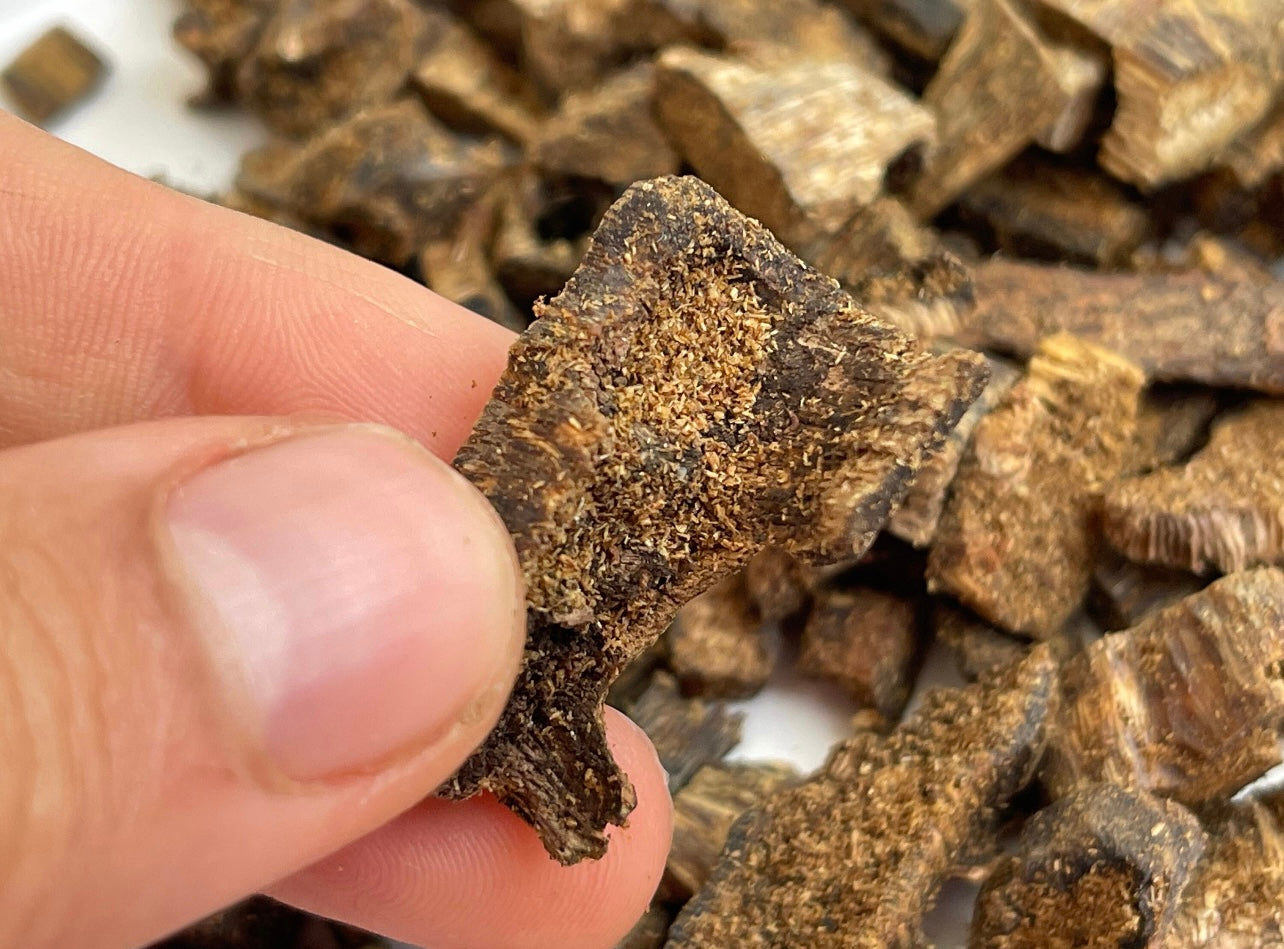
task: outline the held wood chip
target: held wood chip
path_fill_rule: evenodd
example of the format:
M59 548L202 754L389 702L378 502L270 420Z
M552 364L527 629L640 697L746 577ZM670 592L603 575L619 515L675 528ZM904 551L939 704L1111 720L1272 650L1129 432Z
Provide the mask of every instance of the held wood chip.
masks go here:
M1055 696L1055 664L1043 646L1026 660L983 684L932 693L909 720L886 738L867 732L838 746L821 772L798 788L778 792L738 820L710 880L681 913L670 932L670 949L807 946L811 949L893 949L924 945L920 924L941 879L992 820L992 812L1027 783L1044 742L1044 719Z
M1055 635L1086 594L1095 560L1096 537L1093 516L1102 487L1120 474L1132 442L1143 375L1137 367L1109 352L1065 335L1048 339L1030 363L1027 376L1015 385L997 408L979 422L956 477L929 558L928 578L931 589L950 593L985 618L1010 631L1046 638Z
M1278 731L1284 716L1284 572L1269 567L1231 575L1168 608L1151 614L1127 632L1111 633L1068 662L1062 675L1063 706L1052 727L1042 775L1053 795L1063 795L1088 783L1106 782L1146 790L1193 806L1215 801L1234 793L1280 762Z
M830 280L806 268L769 235L693 178L636 184L608 213L580 269L560 296L539 308L540 318L512 349L509 368L455 464L492 502L514 536L528 591L528 648L523 671L498 728L445 789L457 798L488 789L538 830L550 853L566 863L604 852L606 825L623 821L632 807L632 789L606 749L600 709L611 679L660 634L680 606L768 546L778 546L816 563L852 559L866 549L904 493L923 458L935 450L985 384L984 360L972 353L933 357L861 309Z
M1261 400L1216 422L1208 445L1182 467L1163 469L1114 484L1106 493L1103 506L1103 528L1109 543L1130 559L1201 572L1214 568L1228 573L1257 565L1284 563L1284 402Z

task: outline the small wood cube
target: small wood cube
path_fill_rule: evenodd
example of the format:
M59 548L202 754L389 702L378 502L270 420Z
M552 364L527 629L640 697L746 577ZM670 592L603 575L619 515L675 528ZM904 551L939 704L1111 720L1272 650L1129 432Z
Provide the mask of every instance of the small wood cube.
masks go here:
M18 115L42 127L65 110L86 98L100 83L108 70L105 61L66 28L55 27L41 36L0 73L0 79L6 88Z

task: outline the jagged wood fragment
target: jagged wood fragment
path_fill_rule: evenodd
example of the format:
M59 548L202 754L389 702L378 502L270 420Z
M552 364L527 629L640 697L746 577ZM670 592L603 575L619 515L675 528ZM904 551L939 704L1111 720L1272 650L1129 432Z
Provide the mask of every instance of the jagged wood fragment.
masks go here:
M959 672L968 682L975 681L982 676L1012 664L1026 656L1032 647L1031 641L1015 637L995 628L960 606L947 600L937 600L933 605L931 621L935 638L952 652Z
M701 699L683 699L676 681L669 673L658 672L653 677L646 691L626 709L627 713L648 734L669 777L669 793L677 794L702 767L721 760L740 740L743 714L730 712L723 702L707 702Z
M887 738L866 732L838 745L823 770L799 787L777 792L738 820L708 883L683 910L670 932L670 949L714 949L803 945L817 949L877 949L923 945L920 924L942 877L991 825L993 812L1026 783L1044 743L1044 719L1054 698L1055 664L1043 646L1028 659L983 684L931 693L917 712Z
M300 217L305 222L327 231L333 239L364 256L403 266L426 244L450 238L461 216L491 184L507 160L499 143L481 143L453 134L427 113L421 102L405 99L367 109L297 145L277 143L245 155L236 185L252 197Z
M1036 814L1022 829L1011 856L1002 858L983 886L977 900L968 945L972 949L1071 949L1075 947L1159 946L1172 934L1177 906L1205 847L1205 836L1195 816L1181 806L1144 793L1099 784L1062 799Z
M872 294L861 290L861 285L870 281L883 282L886 274L912 269L944 271L940 239L933 231L919 223L901 201L887 196L880 196L858 210L834 232L819 234L797 245L796 252L815 268L836 278L848 289L861 295L869 307ZM970 294L970 279L951 280L948 290L951 294L965 284ZM952 308L943 318L953 325L959 318ZM904 299L904 293L894 292L885 295L897 302Z
M740 570L682 607L667 633L668 662L686 694L715 698L747 698L761 690L773 671L775 659L762 616L750 595L744 572Z
M942 56L963 21L964 11L973 5L972 0L841 0L842 4L862 21L906 51L923 60L936 61Z
M542 124L529 149L532 162L546 173L594 178L623 188L638 180L672 174L678 170L679 159L654 116L655 71L649 64L644 64L609 77L591 89L569 93L562 101L557 111Z
M755 605L764 623L785 623L797 617L809 607L812 597L813 573L786 551L778 548L767 548L752 559L743 571L749 598Z
M1284 711L1284 571L1266 568L1231 575L1163 610L1151 614L1127 631L1109 634L1066 664L1061 678L1064 704L1052 728L1042 777L1055 797L1091 783L1107 782L1145 790L1192 805L1216 801L1240 789L1281 761L1277 734Z
M930 589L950 593L983 617L1008 630L1045 638L1055 635L1086 594L1095 560L1096 534L1093 517L1101 488L1120 474L1132 442L1143 375L1138 367L1107 351L1063 334L1045 341L1029 365L1026 377L1014 385L999 406L977 424L939 524L927 567Z
M1084 89L1065 86L1066 59L1090 55L1045 35L1028 11L1017 0L976 0L923 96L923 101L938 117L938 144L926 152L924 169L913 190L911 206L922 218L932 217L978 181L1008 162L1045 130L1065 121L1064 113L1084 100Z
M1284 283L1249 279L1237 273L1224 278L1197 271L1186 273L1096 273L1072 268L996 259L972 267L976 308L962 312L956 326L941 334L962 345L991 349L1023 357L1031 355L1042 338L1064 331L1111 349L1142 366L1153 380L1254 388L1284 395Z
M1225 808L1209 822L1209 844L1204 858L1185 891L1174 923L1172 936L1163 949L1183 949L1196 946L1214 949L1254 949L1284 944L1284 798L1277 792Z
M805 675L824 679L839 685L860 707L874 709L888 726L899 720L912 686L912 673L918 650L920 617L914 601L872 587L820 586L803 629L797 669Z
M1139 405L1137 431L1131 458L1125 470L1130 474L1148 471L1185 460L1206 441L1210 424L1222 407L1222 401L1215 391L1202 387L1176 386L1149 387Z
M518 143L524 144L534 137L542 115L541 104L522 76L500 59L492 48L459 19L442 10L430 8L424 11L426 22L422 43L410 77L411 84L434 114L453 127L472 133L498 132Z
M1150 218L1144 208L1130 199L1121 188L1102 175L1074 166L1026 155L970 188L960 199L960 207L969 218L984 222L999 249L1017 256L1074 261L1102 266L1115 266L1126 262L1150 232Z
M235 82L237 99L276 131L296 137L306 136L366 108L391 100L404 85L418 55L425 28L424 12L411 0L353 0L343 3L328 3L317 0L290 0L276 4L254 45L236 68Z
M278 0L185 0L182 11L174 23L173 32L175 40L202 61L208 72L207 88L192 98L194 106L215 105L233 101L237 96L236 73L240 64L255 46Z
M980 398L974 403L947 438L941 449L924 464L901 507L889 521L888 532L917 547L927 547L932 543L951 485L978 422L998 405L1020 376L1019 369L1000 359L989 359L990 379ZM877 305L871 308L879 312Z
M1284 401L1259 400L1215 423L1208 445L1182 467L1163 469L1116 483L1104 494L1103 531L1113 547L1132 560L1186 569L1198 573L1215 568L1227 573L1260 564L1284 563Z
M567 862L603 853L605 825L622 821L632 807L632 790L606 749L601 714L604 695L617 673L661 633L679 606L771 545L816 563L853 559L866 549L900 500L923 457L935 450L985 384L982 357L960 352L934 357L860 308L831 281L806 268L763 230L693 178L636 184L607 214L580 269L559 297L537 308L538 319L511 351L509 367L455 464L492 502L514 536L528 588L527 660L497 729L445 789L454 798L490 790L540 832L550 853Z
M90 95L103 80L107 72L107 63L77 36L65 27L54 27L43 34L0 71L0 84L6 88L18 115L34 124L43 126Z
M1092 613L1109 631L1123 630L1133 626L1152 613L1167 607L1204 588L1208 582L1188 572L1155 566L1132 563L1118 556L1106 553L1093 572L1093 584L1087 605Z
M674 823L673 842L661 886L661 893L674 902L684 903L704 886L723 848L732 825L748 808L759 803L770 793L797 781L798 775L791 766L771 763L731 764L723 763L702 767L674 798Z
M668 49L659 59L657 98L660 120L687 160L738 208L760 220L789 246L801 246L840 229L859 208L878 197L888 166L898 157L932 139L934 119L906 93L874 73L844 61L800 60L790 57L768 62L753 62L686 48Z
M491 259L499 279L513 300L528 306L540 297L555 294L570 278L583 257L586 240L543 236L539 231L538 218L549 210L550 201L544 185L533 173L523 169L510 183L508 191L501 201L497 229L491 249Z

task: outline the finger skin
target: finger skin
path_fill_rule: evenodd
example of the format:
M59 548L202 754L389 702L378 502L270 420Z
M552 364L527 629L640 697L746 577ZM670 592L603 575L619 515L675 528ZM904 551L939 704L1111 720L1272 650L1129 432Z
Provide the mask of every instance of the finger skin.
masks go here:
M387 269L278 226L200 201L129 175L0 111L0 443L0 448L110 425L178 415L323 415L388 424L414 437L443 457L454 456L502 371L512 334Z
M532 830L491 798L479 797L461 803L428 800L362 840L271 889L269 893L287 902L433 949L612 949L645 909L659 881L672 832L672 817L665 777L646 735L621 715L608 708L608 734L613 752L637 789L639 803L625 828L610 828L611 842L605 858L564 869L548 857Z

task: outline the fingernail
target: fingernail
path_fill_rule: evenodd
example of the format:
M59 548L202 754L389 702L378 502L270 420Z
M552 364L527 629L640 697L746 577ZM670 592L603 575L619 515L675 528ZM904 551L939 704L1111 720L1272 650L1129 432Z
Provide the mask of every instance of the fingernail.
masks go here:
M197 600L233 700L249 701L267 754L286 775L301 781L375 768L429 740L454 723L476 697L513 672L521 614L520 584L508 535L483 498L443 462L399 436L371 427L355 426L295 437L221 462L194 475L172 493L165 511L179 572Z

